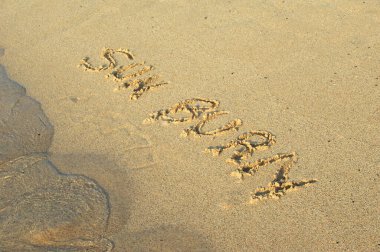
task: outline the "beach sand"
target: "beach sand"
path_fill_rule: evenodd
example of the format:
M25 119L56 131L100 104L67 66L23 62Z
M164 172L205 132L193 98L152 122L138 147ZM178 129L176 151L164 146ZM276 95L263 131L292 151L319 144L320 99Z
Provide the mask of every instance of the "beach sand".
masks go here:
M109 217L92 217L81 211L82 220L106 221L107 228L99 234L114 244L113 251L340 251L378 251L380 247L380 136L380 2L375 0L357 1L338 0L334 1L184 1L180 0L114 1L6 1L0 2L0 60L10 78L26 88L27 95L38 101L54 129L53 141L47 153L49 159L62 174L85 176L85 181L94 181L108 198ZM138 100L131 100L132 89L124 87L117 72L114 79L105 77L115 70L132 62L155 67L143 76L159 76L155 83L168 83L139 94ZM201 98L221 102L216 108L204 102L207 112L191 114L188 106L179 114L167 113L143 124L152 112L170 108L183 100ZM255 137L257 148L248 153L247 141L214 156L205 149L225 145L248 131L270 132L276 141L263 143L268 137ZM230 112L205 122L204 128L195 127L205 114L216 111ZM33 244L41 251L67 248L67 244L40 243ZM270 164L251 165L258 159L266 160L278 154L291 155ZM211 131L237 118L243 123L223 132ZM260 186L275 191L282 187L290 190L261 195ZM92 66L105 66L93 72L81 60L87 56ZM176 118L183 116L192 119L187 122L171 123L171 115ZM54 218L49 208L41 209L38 215ZM90 244L70 248L101 250ZM27 223L40 220L29 215ZM116 65L106 66L114 57ZM189 127L190 135L182 134ZM119 50L128 49L131 55ZM79 239L88 236L78 233ZM197 108L195 101L189 108ZM104 51L106 58L98 57ZM232 157L233 163L225 161Z

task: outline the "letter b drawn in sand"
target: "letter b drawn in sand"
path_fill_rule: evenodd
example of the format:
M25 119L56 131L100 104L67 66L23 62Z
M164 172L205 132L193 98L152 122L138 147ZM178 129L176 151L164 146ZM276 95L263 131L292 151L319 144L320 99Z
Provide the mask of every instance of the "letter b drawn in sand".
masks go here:
M110 211L108 196L104 190L94 181L84 176L62 174L57 169L48 159L47 152L53 138L53 128L43 112L39 103L27 96L24 88L7 77L4 67L0 66L0 138L1 142L0 149L0 251L112 251L113 243L104 236L107 228Z

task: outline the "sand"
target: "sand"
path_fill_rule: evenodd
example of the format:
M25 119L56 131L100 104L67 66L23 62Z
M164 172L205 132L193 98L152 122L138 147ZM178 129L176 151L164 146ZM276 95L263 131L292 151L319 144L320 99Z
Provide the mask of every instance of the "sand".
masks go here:
M375 251L380 249L379 153L380 109L380 2L374 1L206 1L50 1L0 1L0 60L10 79L24 86L27 96L41 104L41 109L55 129L51 147L44 154L60 175L82 180L78 184L95 183L101 192L95 199L85 189L67 189L67 196L79 190L80 201L56 193L45 209L39 202L33 214L25 214L15 226L0 226L0 242L8 239L5 234L15 237L26 227L28 232L53 232L49 225L41 225L42 215L50 223L68 225L64 232L34 240L22 240L37 251L60 250L110 250L109 246L99 246L92 243L68 244L70 239L109 240L114 246L113 251L270 251L276 249L286 251ZM79 209L74 218L64 219L52 202L59 197L67 209ZM74 230L78 223L102 223L101 218L106 220L106 228L99 227L94 233ZM93 199L92 212L75 206L84 199ZM63 191L70 183L61 181L52 187L56 191ZM33 178L31 183L22 182L22 190L32 190ZM10 245L2 242L0 250L11 251ZM11 215L0 211L0 222ZM52 181L47 173L39 180ZM8 193L11 202L19 197ZM54 243L54 237L60 237L62 243ZM109 216L105 218L103 209L109 209ZM8 159L1 167L10 167ZM28 204L20 204L22 213ZM2 93L1 102L2 110L5 99ZM23 112L33 118L33 113ZM42 196L35 199L43 202Z

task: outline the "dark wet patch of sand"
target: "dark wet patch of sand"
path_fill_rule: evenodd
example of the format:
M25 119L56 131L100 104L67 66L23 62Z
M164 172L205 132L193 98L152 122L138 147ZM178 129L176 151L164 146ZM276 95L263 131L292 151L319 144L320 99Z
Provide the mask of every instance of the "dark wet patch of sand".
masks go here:
M107 228L110 212L108 196L104 190L95 181L84 176L63 174L50 162L47 152L52 142L53 134L53 127L42 110L40 104L26 94L25 88L8 78L5 69L0 65L0 139L2 143L0 149L0 251L7 251L43 251L51 249L110 251L114 244L104 237Z

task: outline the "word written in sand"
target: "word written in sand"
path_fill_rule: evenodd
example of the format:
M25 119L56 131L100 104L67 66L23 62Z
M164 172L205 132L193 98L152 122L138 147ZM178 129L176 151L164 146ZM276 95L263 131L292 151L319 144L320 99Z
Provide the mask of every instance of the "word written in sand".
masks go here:
M87 57L83 58L78 66L81 67L84 71L97 72L108 71L109 73L105 75L105 78L111 79L118 84L118 89L127 89L131 88L132 92L130 96L130 100L137 100L145 93L169 83L160 80L160 76L157 74L148 75L155 69L152 65L147 65L143 62L135 62L135 56L127 49L116 49L104 48L100 54L100 58L106 60L108 63L99 66L95 66L90 63L90 59ZM119 54L125 56L131 63L127 65L121 65L119 66L115 58L115 54Z
M289 174L290 170L297 161L297 153L278 154L268 158L258 159L252 162L246 160L256 152L269 149L276 143L276 139L270 132L264 131L250 131L239 136L235 139L224 145L220 146L211 146L205 150L218 157L225 149L235 149L234 153L227 161L231 164L237 166L237 169L230 175L237 176L242 179L246 176L251 176L257 172L260 168L273 164L277 164L280 166L273 180L265 187L258 188L253 192L251 201L254 202L260 199L279 198L284 195L287 191L316 182L316 180L289 181ZM177 103L166 109L162 109L152 113L144 121L145 125L157 121L162 121L169 124L174 124L197 121L195 125L190 126L182 131L181 136L185 137L196 136L194 137L209 136L217 137L222 134L238 131L243 124L242 119L234 119L215 129L211 130L204 130L205 125L211 121L215 120L230 112L219 109L220 102L216 100L201 98L192 98ZM114 82L119 83L119 88L133 88L130 99L136 100L144 93L152 89L167 84L166 82L158 82L160 78L158 75L146 76L153 68L142 63L134 62L134 55L127 49L115 49L105 48L101 53L100 57L109 63L99 66L94 66L89 62L89 58L83 58L79 66L86 71L98 72L109 70L110 72L104 76L107 78L111 78ZM120 54L125 56L129 60L133 62L125 66L118 66L114 56L116 54ZM249 139L253 137L258 137L263 139L259 143Z
M296 163L297 159L296 153L278 154L268 158L258 159L252 163L246 160L256 152L270 149L276 142L276 137L269 132L265 131L250 131L240 135L235 139L224 145L218 146L210 146L205 151L211 153L215 156L220 156L226 149L235 149L234 154L226 161L238 167L231 175L236 176L242 179L246 176L253 176L260 168L274 164L279 164L280 167L275 175L274 180L269 183L267 187L258 187L252 194L251 199L251 203L264 199L279 198L287 193L287 191L316 182L316 179L296 181L289 181L289 173L292 166ZM150 114L148 118L144 120L145 125L157 121L163 121L172 124L188 122L197 120L198 121L195 125L183 130L181 136L187 137L191 135L194 136L218 136L221 134L236 131L242 126L242 120L235 119L216 129L207 131L202 130L206 123L228 113L227 111L219 110L220 101L201 98L195 98L182 101L166 109L159 110ZM262 141L257 141L249 140L253 137L259 137ZM182 116L175 117L176 114L181 114Z

